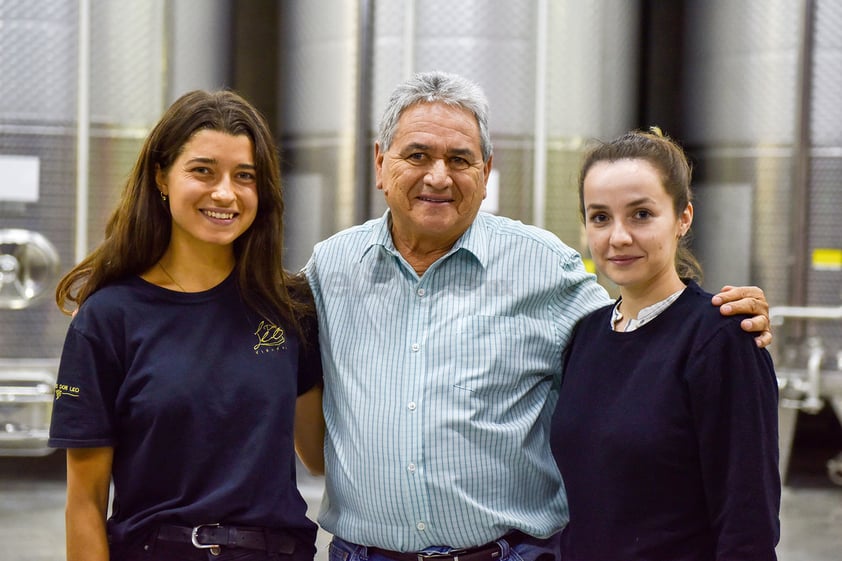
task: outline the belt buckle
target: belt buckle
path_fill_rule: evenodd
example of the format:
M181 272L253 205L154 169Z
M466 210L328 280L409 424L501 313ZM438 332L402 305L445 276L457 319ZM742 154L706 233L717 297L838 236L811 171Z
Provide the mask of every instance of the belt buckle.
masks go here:
M194 547L200 549L210 549L210 553L218 556L221 551L221 544L203 544L198 541L198 534L201 529L205 527L220 527L219 522L214 524L200 524L194 527L193 528L191 534L191 542Z
M416 561L434 561L437 559L447 559L453 561L459 561L459 555L464 554L465 550L455 550L446 553L442 552L438 552L422 553L417 554Z

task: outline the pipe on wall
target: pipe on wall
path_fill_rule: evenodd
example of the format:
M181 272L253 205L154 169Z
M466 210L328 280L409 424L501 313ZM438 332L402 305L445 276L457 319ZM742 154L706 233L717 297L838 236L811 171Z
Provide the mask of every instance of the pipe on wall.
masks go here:
M797 78L796 105L793 151L793 189L792 246L793 253L789 303L794 306L805 306L807 299L808 258L809 247L808 230L809 209L810 167L812 95L814 26L815 8L813 0L803 0L803 8L801 24L799 31L798 74Z
M416 6L415 0L408 0L405 5L404 12L404 28L402 46L403 55L402 60L402 76L404 80L409 80L415 71L415 30L416 24L415 20Z
M356 126L354 130L355 162L354 169L356 192L354 199L354 223L361 223L369 218L371 200L370 163L371 157L370 152L367 148L370 143L370 132L368 124L371 120L372 77L373 39L374 38L372 0L359 0L358 11L359 30L357 40L357 84L356 107Z
M91 40L90 17L90 0L79 0L78 7L78 50L77 101L76 114L77 118L76 137L77 152L76 157L76 215L74 257L77 264L88 254L88 234L89 182L90 144L90 46Z
M545 227L545 217L547 178L547 102L547 74L548 22L549 18L547 0L539 0L537 5L536 30L535 102L534 127L533 194L533 213L532 220L535 226Z

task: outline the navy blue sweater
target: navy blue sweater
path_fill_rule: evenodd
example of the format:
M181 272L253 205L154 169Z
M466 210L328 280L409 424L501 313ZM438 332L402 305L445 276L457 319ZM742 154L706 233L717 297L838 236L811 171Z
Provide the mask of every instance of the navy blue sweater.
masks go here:
M779 531L780 482L778 468L777 383L770 355L755 346L752 335L741 331L738 318L725 318L710 302L710 296L692 281L677 301L655 319L632 332L622 333L610 330L611 306L598 310L580 321L565 358L565 369L553 420L552 449L567 488L571 520L563 534L562 561L653 561L774 560Z

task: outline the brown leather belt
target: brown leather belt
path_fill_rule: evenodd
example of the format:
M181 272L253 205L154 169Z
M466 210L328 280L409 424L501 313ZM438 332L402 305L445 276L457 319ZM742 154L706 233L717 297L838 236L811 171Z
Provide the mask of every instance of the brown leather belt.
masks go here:
M367 548L369 553L378 554L396 561L499 561L503 554L501 547L495 542L472 548L456 550L445 553L399 552L372 547ZM513 547L525 540L528 536L518 531L513 531L500 538L508 543L509 547Z
M234 547L264 551L274 553L292 554L295 550L296 542L292 536L284 532L261 528L224 526L216 524L203 524L192 528L172 525L160 525L157 531L156 539L167 541L189 543L199 549L210 549L212 553L218 552L221 547Z

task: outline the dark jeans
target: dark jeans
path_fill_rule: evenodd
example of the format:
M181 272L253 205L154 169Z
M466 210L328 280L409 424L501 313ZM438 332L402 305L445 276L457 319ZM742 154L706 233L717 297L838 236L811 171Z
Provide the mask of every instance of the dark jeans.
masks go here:
M501 547L503 554L497 561L560 561L560 550L559 533L545 539L537 538L529 538L511 548L504 539L496 541ZM329 561L393 561L389 558L373 552L369 552L367 547L355 544L333 537L329 549ZM448 548L434 548L442 552L446 552Z

